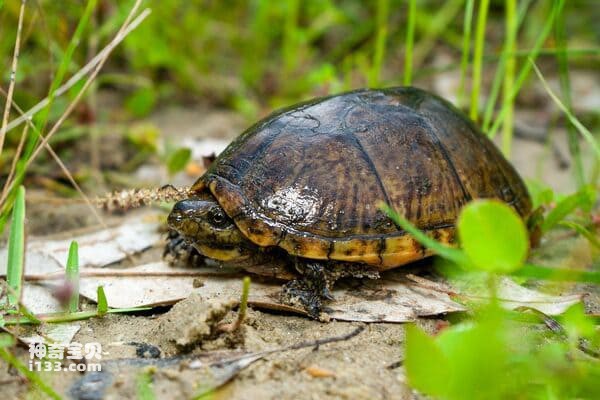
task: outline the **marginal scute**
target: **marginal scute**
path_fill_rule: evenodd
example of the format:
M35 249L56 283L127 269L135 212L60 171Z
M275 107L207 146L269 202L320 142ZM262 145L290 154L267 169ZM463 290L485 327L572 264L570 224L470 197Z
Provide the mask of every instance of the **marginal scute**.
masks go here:
M319 259L324 260L328 259L329 247L329 241L324 239L310 236L303 236L295 234L286 234L285 238L278 245L290 254L312 259Z
M531 213L531 202L523 181L490 140L453 106L436 96L415 88L391 88L378 90L361 90L313 100L276 112L248 129L223 152L191 189L197 193L209 190L247 238L259 246L278 246L293 255L307 258L360 262L386 269L402 265L432 254L394 224L379 209L380 202L385 202L419 228L443 243L454 243L454 222L462 206L474 198L497 198L509 203L525 218Z
M381 264L381 259L379 254L380 244L381 243L379 239L351 239L349 240L340 240L335 242L330 258L335 260L355 262L359 262L371 265L377 266Z

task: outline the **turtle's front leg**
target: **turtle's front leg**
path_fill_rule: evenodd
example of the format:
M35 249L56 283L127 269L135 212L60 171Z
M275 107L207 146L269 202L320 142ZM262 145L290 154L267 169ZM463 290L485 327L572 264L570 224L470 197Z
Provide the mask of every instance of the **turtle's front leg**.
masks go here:
M281 294L281 301L286 304L299 307L305 310L311 318L322 320L327 320L326 316L322 314L322 300L334 300L330 290L335 282L335 276L330 274L324 263L316 262L296 261L296 270L301 274L300 278L291 281L284 285Z
M169 230L165 247L163 254L163 258L167 258L170 265L179 264L186 266L194 267L202 265L204 262L204 256L199 253L192 245L184 240L183 236L174 230Z

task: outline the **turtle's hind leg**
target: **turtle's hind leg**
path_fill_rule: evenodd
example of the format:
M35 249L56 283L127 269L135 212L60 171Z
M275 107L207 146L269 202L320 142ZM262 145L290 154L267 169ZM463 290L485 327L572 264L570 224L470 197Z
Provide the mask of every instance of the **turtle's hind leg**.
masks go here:
M333 282L328 278L325 264L317 262L309 262L297 261L296 268L302 276L287 283L283 286L281 296L281 302L304 309L310 317L321 320L324 319L321 312L322 308L322 298L333 299L329 289Z
M295 267L297 271L301 274L300 278L291 281L284 285L281 294L281 299L283 303L299 307L305 310L311 318L322 320L328 320L327 315L322 313L323 300L334 300L331 291L335 282L340 278L345 277L370 278L375 279L379 277L378 272L372 267L363 264L332 262L321 262L310 260L296 260Z

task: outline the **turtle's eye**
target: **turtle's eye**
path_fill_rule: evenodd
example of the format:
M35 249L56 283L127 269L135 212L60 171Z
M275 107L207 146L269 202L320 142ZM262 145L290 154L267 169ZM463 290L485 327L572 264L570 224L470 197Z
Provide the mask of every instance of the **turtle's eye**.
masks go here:
M208 216L211 224L212 225L216 227L224 227L228 225L229 225L229 219L225 214L224 212L218 209L215 209L210 211Z

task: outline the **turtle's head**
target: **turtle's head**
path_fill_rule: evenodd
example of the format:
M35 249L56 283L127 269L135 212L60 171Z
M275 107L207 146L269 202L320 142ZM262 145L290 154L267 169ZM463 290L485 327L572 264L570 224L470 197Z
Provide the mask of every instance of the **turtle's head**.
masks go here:
M248 241L214 198L198 198L192 197L176 203L168 217L168 226L177 231L185 240L189 242L202 254L213 259L235 263L246 260L250 257L252 244Z

